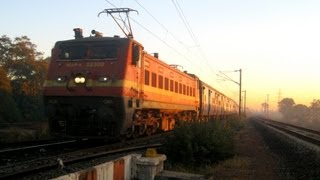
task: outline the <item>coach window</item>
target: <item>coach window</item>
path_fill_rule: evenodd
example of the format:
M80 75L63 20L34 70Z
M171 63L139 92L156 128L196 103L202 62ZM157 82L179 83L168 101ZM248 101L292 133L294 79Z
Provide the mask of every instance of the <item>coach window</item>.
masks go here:
M187 96L189 96L189 86L185 87L187 88L186 93Z
M173 80L170 80L170 91L172 91L173 93L174 89L174 84Z
M150 74L148 70L145 70L145 85L149 85L150 79Z
M215 104L215 91L212 91L211 95L212 99L212 103Z
M159 77L158 81L159 85L158 83L158 88L163 89L163 76L159 75L158 79Z
M179 83L179 93L182 94L182 85L183 84Z
M195 88L193 88L193 97L195 97Z
M183 85L183 93L185 96L186 92L186 85Z
M169 79L167 78L165 78L165 88L164 86L165 90L169 90Z
M178 83L179 82L175 81L175 92L178 93Z
M158 86L157 85L157 77L156 73L152 73L152 82L151 83L153 84L150 84L154 87Z

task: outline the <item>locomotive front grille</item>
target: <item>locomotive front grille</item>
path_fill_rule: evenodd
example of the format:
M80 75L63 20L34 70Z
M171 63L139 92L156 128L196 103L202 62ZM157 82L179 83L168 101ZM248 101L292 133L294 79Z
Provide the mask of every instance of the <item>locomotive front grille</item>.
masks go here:
M114 100L111 98L94 98L90 97L86 98L60 98L49 99L47 102L54 102L54 104L48 103L47 107L50 111L48 114L51 128L51 132L63 135L80 137L83 136L115 136L120 133L118 129L119 125L116 120L115 113L116 115Z

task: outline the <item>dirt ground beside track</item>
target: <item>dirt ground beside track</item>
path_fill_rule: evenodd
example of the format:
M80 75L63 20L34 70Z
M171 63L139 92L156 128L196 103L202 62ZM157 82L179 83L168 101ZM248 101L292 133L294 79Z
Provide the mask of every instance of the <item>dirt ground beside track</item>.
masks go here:
M244 128L237 133L235 140L236 152L236 156L233 158L221 163L213 168L208 179L271 179L280 179L277 173L278 171L277 163L278 161L276 157L270 151L265 143L263 139L257 131L250 122L245 122Z

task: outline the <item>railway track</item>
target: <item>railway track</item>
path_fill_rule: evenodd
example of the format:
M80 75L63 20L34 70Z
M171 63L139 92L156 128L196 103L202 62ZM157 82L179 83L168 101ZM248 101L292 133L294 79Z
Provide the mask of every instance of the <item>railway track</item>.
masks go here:
M145 149L151 147L157 147L162 146L160 142L164 140L166 136L171 134L167 133L153 136L136 139L112 144L95 147L90 148L86 148L72 152L56 154L57 155L46 156L33 159L24 160L19 162L13 162L15 163L0 166L0 179L8 179L21 177L26 175L35 174L41 172L49 171L55 169L62 169L66 166L68 166L76 163L83 162L98 158L120 153L130 152Z
M29 142L17 143L8 145L4 148L0 148L0 166L3 166L13 164L18 162L31 160L52 155L58 154L64 152L69 152L94 145L95 144L91 144L87 142L89 141L79 140L74 140L70 139L68 140L64 140L60 139L60 140L37 141Z
M320 132L293 125L280 122L267 119L263 118L256 118L256 120L264 125L265 125L278 131L288 136L291 136L294 140L298 141L303 144L312 149L320 151Z
M31 149L44 148L61 144L61 145L71 143L73 143L77 141L72 139L68 140L53 139L51 140L33 141L24 142L12 143L3 144L0 150L0 154L8 152L20 151L25 150Z

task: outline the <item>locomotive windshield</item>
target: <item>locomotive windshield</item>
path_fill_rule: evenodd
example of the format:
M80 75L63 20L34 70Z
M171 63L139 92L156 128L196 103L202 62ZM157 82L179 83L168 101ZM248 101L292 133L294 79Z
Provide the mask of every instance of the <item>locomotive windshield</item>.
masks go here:
M92 59L100 59L113 60L117 57L118 51L118 46L114 44L104 44L90 43L82 44L76 43L78 44L72 43L64 43L59 46L60 52L58 57L62 60L71 60Z

